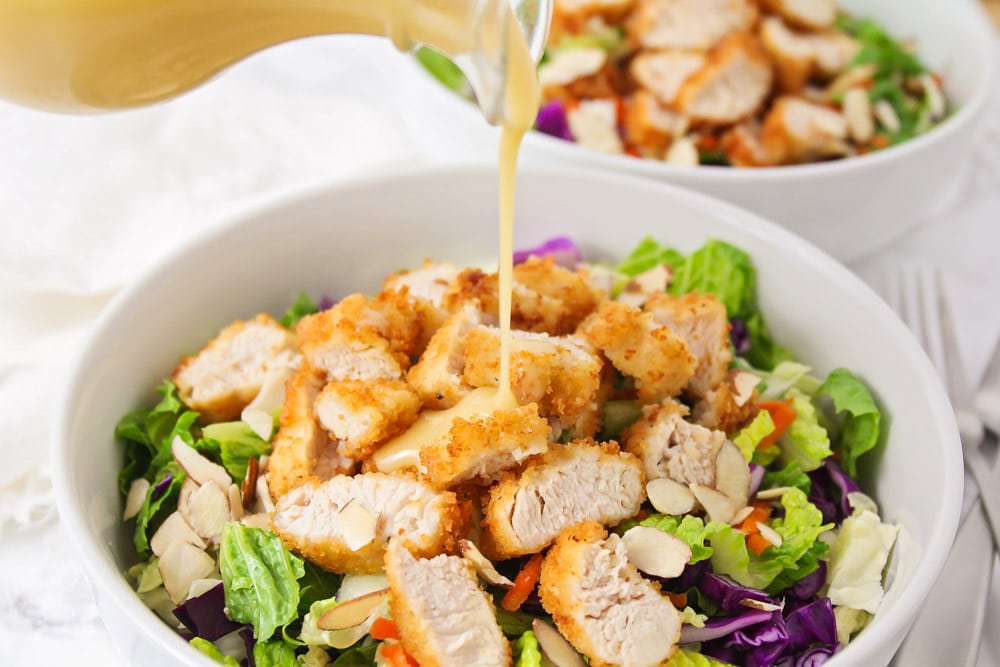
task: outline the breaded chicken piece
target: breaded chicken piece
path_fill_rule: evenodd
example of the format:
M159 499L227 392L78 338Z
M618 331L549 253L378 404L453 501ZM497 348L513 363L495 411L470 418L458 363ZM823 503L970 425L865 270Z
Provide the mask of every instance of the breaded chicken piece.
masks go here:
M696 359L682 338L667 327L657 324L651 315L626 304L608 301L601 304L597 311L581 324L578 332L603 353L620 372L634 378L639 399L645 403L657 402L663 398L677 395L688 383L695 371Z
M486 484L496 480L502 472L516 466L531 457L546 453L551 429L547 421L538 415L538 406L533 403L513 410L497 410L485 416L455 419L444 437L422 446L419 453L420 477L438 488L446 488L467 482Z
M837 14L837 5L836 0L759 0L764 8L779 14L792 25L802 29L816 31L833 27Z
M338 452L347 459L360 460L366 458L382 443L407 429L417 418L422 406L419 396L405 381L393 379L380 379L368 381L350 380L328 383L315 400L315 415L320 423L338 443Z
M380 332L388 342L390 351L400 360L401 367L405 370L417 358L422 354L436 330L446 321L450 313L429 300L413 295L405 285L395 289L385 289L370 301L370 307L384 318L384 327Z
M387 276L382 285L382 291L394 290L398 291L405 287L412 296L428 301L441 308L443 297L448 285L457 277L459 270L455 265L443 262L435 262L427 258L420 269L406 270Z
M726 380L733 357L729 334L730 326L725 307L714 295L688 294L678 297L663 292L651 294L644 305L644 310L651 314L656 323L667 326L675 333L681 336L697 360L695 371L687 386L688 391L701 397L709 390Z
M748 32L737 32L728 36L710 53L707 64L686 80L677 95L676 104L679 111L687 116L694 122L713 125L724 125L738 122L752 115L762 106L770 91L773 79L772 64L756 38Z
M644 479L641 463L636 457L620 451L615 443L598 444L590 440L579 440L563 446L553 445L545 456L530 465L519 474L507 474L491 489L488 503L484 511L484 553L501 559L538 552L547 546L567 527L584 520L593 520L605 525L613 526L634 515L645 499Z
M732 385L727 381L710 390L704 397L697 400L693 408L692 420L697 423L707 428L721 431L730 434L736 433L752 421L759 410L757 390L755 388L750 398L741 404L736 400Z
M183 358L172 374L181 399L191 409L200 412L203 420L207 422L229 421L239 417L242 410L257 395L268 372L277 367L290 365L295 353L296 340L294 334L282 326L268 314L263 313L248 321L236 321L228 325L196 355Z
M384 315L371 307L368 299L360 294L353 294L343 299L330 309L305 317L299 322L297 329L302 353L310 365L326 372L329 380L364 380L401 378L410 360L406 354L394 354L385 335L389 323Z
M766 151L784 163L795 163L846 155L849 149L846 144L848 133L847 122L842 114L829 108L798 98L785 96L778 99L765 118L762 131L762 142Z
M756 123L752 124L744 123L735 126L728 130L720 139L720 146L732 164L739 167L762 167L775 166L779 161L765 150L760 137L760 128Z
M685 81L706 65L706 57L701 53L677 50L666 50L662 51L644 51L635 56L629 64L629 72L637 84L651 93L664 105L673 105Z
M596 351L582 338L569 336L554 337L547 334L514 331L511 358L511 388L520 405L538 403L538 413L548 419L558 431L568 430L576 437L589 437L594 435L599 425L603 361ZM470 330L466 343L464 381L475 387L497 387L499 379L499 366L500 336L497 328L481 326Z
M543 94L543 99L570 101L585 99L613 97L621 87L619 70L609 61L608 54L604 49L597 47L576 47L564 49L549 49L546 62L539 67L538 75Z
M390 538L395 538L420 556L430 556L452 549L454 541L462 536L466 522L455 495L449 492L440 492L411 477L371 472L351 476L339 475L322 483L310 482L288 492L278 500L272 518L273 529L291 549L324 568L333 572L357 574L378 572L383 568L385 551ZM364 509L349 511L350 520L342 518L342 513L350 502ZM374 537L366 543L358 536L367 535Z
M617 535L610 535L597 523L589 521L576 524L562 532L542 562L539 593L543 606L552 616L559 630L577 650L589 656L592 667L625 665L650 667L664 664L676 651L682 623L681 615L670 601L662 595L657 584L643 577L628 560L624 543Z
M472 390L472 386L465 382L463 376L465 360L465 343L468 332L484 322L484 317L474 301L460 308L435 332L421 358L407 373L407 381L418 394L425 406L435 409L446 409L452 407Z
M858 41L834 29L826 32L804 34L793 31L778 17L771 16L762 21L759 33L762 45L774 61L779 84L784 92L793 94L801 92L812 77L828 78L844 70L859 50Z
M640 89L626 100L624 129L626 140L631 146L635 146L644 156L662 158L668 147L677 137L682 136L688 130L688 121L682 116L674 111L663 106L653 94L646 90Z
M624 18L635 4L635 0L554 0L549 37L549 44L558 45L561 39L568 35L577 35L584 32L590 22L596 19L611 25L616 24Z
M754 0L639 0L626 25L631 42L647 49L679 49L697 51L704 51L712 48L731 32L751 29L757 17L757 9Z
M273 498L278 499L290 490L310 480L324 481L338 474L351 473L355 464L354 460L340 455L337 450L337 442L330 439L327 432L319 425L314 414L314 404L324 384L323 373L306 366L289 378L285 386L285 397L279 422L279 429L273 440L268 466L268 487Z
M683 419L689 413L686 407L672 400L668 400L659 405L644 406L641 418L622 433L621 437L625 450L641 459L647 480L666 477L685 484L699 484L714 487L716 480L715 466L718 453L727 440L725 432L714 431Z
M473 565L464 558L442 554L431 558L416 558L396 539L391 539L385 557L385 568L390 588L390 610L399 630L402 646L423 667L446 667L457 666L506 667L511 664L511 650L496 621L496 613L491 599L480 586Z

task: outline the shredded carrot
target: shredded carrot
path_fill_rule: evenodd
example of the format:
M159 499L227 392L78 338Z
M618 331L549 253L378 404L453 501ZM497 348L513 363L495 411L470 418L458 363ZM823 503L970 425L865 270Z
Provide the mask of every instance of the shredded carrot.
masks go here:
M687 605L687 593L674 593L667 591L665 593L675 608L683 610Z
M746 540L747 548L755 554L760 555L765 550L773 545L758 532L748 535Z
M884 135L877 135L871 139L871 143L874 147L879 148L885 148L889 146L890 142L889 138Z
M700 148L704 150L711 151L715 150L719 148L719 141L717 137L711 134L705 133L700 135L697 143Z
M419 667L419 663L403 649L402 645L398 644L387 644L382 645L380 649L381 654L386 660L389 667Z
M874 87L875 83L874 79L868 78L860 82L860 87L864 89L870 89Z
M797 415L795 411L792 407L792 400L785 401L763 401L759 403L760 408L768 410L775 427L774 431L767 436L763 438L759 444L761 448L775 444L795 419Z
M534 589L539 580L542 560L542 556L539 552L527 560L515 578L513 585L504 596L501 602L501 607L508 611L513 612L518 610Z
M400 638L398 627L394 621L383 617L377 617L371 627L369 633L374 639L379 640L393 639L398 641Z
M759 524L766 521L770 515L770 509L763 509L756 506L751 513L742 521L739 529L745 533L752 534L759 532Z
M619 124L624 124L627 113L626 105L624 98L619 96L614 98L615 103L616 107L616 122Z

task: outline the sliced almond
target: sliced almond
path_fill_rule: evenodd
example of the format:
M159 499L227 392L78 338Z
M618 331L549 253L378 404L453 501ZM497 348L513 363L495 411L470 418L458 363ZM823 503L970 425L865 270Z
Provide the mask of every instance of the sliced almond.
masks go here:
M285 393L284 389L287 379L294 373L295 367L299 364L291 363L291 364L278 366L269 370L262 381L261 388L252 401L246 406L245 411L250 410L273 414L283 406ZM264 440L269 439L270 432L267 437L261 436ZM242 421L247 421L244 415Z
M214 543L220 540L223 528L231 519L231 511L228 492L212 481L201 485L192 493L184 510L178 510L193 530L201 537Z
M750 472L748 464L742 453L737 446L730 441L726 441L719 450L716 457L716 479L715 488L726 495L735 502L737 508L742 508L748 504L750 485Z
M758 492L755 497L760 500L770 500L779 499L788 491L792 489L792 487L783 486L781 487L776 487L759 491Z
M745 405L753 395L754 390L761 381L760 377L752 373L745 371L736 371L730 378L733 399L737 406L741 407Z
M737 503L727 495L710 487L698 484L691 484L690 489L698 501L706 511L710 520L728 524L735 515L736 511L742 508L744 504Z
M323 630L340 630L356 626L366 621L375 609L383 602L388 600L390 588L385 588L340 603L331 608L317 619L317 627Z
M532 629L543 655L556 667L585 667L585 664L579 654L557 629L540 619L533 619L532 624Z
M750 598L745 598L740 600L739 604L746 607L763 611L770 612L778 611L784 608L782 606L771 603Z
M194 481L200 484L204 484L209 481L214 481L221 488L227 488L232 481L225 468L207 459L186 443L178 436L173 439L171 447L175 460Z
M861 511L869 511L877 515L879 513L878 506L872 498L860 491L847 493L847 500L854 513Z
M267 481L267 475L259 475L254 486L255 505L254 506L257 511L261 511L269 514L274 511L274 503L271 497Z
M211 590L220 584L223 583L221 579L215 578L200 578L193 581L190 586L187 596L187 599L198 597Z
M171 600L176 604L180 604L186 599L192 584L195 580L207 577L215 568L215 560L201 549L187 542L181 541L172 544L160 557L158 563L158 568L166 590Z
M375 540L378 515L365 508L360 502L352 498L341 508L337 516L337 529L347 546L353 551L359 550Z
M203 539L195 532L180 513L176 511L167 517L154 534L150 540L150 547L154 554L161 557L172 545L183 542L191 544L199 549L203 549L207 546Z
M873 111L867 90L860 88L852 88L845 93L843 104L844 114L851 138L857 143L867 143L872 139L875 129Z
M274 419L270 414L262 410L246 407L241 414L241 420L248 425L253 432L265 441L270 441L274 428Z
M691 558L692 553L689 545L677 537L656 528L644 526L636 526L623 533L622 540L625 545L627 558L637 569L650 575L668 578L676 577L680 575Z
M936 121L941 119L947 114L947 103L944 95L936 79L930 73L925 73L920 76L920 82L926 95L928 106L932 119Z
M891 133L899 132L901 128L901 122L895 110L891 104L885 100L878 100L873 107L875 117L884 128Z
M649 481L646 486L647 496L650 502L657 511L666 514L677 516L687 514L693 510L697 502L694 496L687 486L670 478L657 478Z
M235 484L231 484L228 489L228 496L231 515L230 517L232 521L240 521L244 514L243 501L240 487Z
M271 528L270 518L268 514L261 512L256 512L258 513L245 514L239 522L249 527L258 528L267 530Z
M776 547L780 547L783 541L781 536L773 529L765 523L758 523L758 528L760 536Z
M136 516L141 509L145 501L150 485L149 481L144 478L140 477L131 482L127 496L124 505L122 520L127 521Z
M653 267L635 276L624 288L627 291L637 291L646 294L652 294L666 291L669 282L671 277L671 271L666 265L658 264Z
M751 506L746 506L737 512L732 518L729 523L734 526L741 524L754 510L755 508Z
M665 156L665 162L680 166L697 166L699 163L699 156L697 148L693 140L687 137L680 137L673 141Z
M181 486L178 498L178 509L185 518L188 518L186 513L190 502L190 499L193 494L200 486L195 480L190 477L187 477Z
M482 554L474 543L466 539L460 539L458 545L462 556L471 562L480 577L489 584L500 587L509 588L513 586L513 582L498 572L491 561Z

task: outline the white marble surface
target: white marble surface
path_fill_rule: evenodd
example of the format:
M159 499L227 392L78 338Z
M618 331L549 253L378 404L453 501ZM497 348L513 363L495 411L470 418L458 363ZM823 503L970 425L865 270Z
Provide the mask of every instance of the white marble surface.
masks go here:
M178 242L225 217L227 211L266 194L308 182L332 182L399 161L427 160L418 135L422 123L442 122L438 110L424 107L406 79L413 71L387 44L364 38L323 38L281 47L245 62L206 87L166 106L104 117L74 118L47 115L0 104L0 127L4 128L0 161L0 221L5 237L0 247L0 343L0 476L0 666L123 665L93 604L90 589L52 507L46 469L49 402L82 334L110 296L137 271ZM918 259L943 267L971 371L981 366L1000 332L1000 274L993 267L1000 254L1000 127L995 123L984 131L981 153L973 157L960 202L946 215L927 221L908 238L854 266L865 275L875 275L881 262ZM1000 627L1000 588L994 583L989 628ZM981 657L981 665L1000 664L1000 647L988 644Z

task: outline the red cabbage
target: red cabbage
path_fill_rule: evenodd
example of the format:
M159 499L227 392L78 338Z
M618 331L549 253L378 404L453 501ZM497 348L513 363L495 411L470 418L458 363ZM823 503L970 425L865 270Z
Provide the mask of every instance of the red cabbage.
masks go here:
M730 319L730 339L736 353L743 356L751 350L751 338L750 333L745 323L741 318L734 317Z
M790 640L790 648L795 651L800 651L817 644L832 647L837 646L838 640L837 636L836 621L830 599L823 597L792 612L785 618L785 622Z
M822 587L826 581L826 572L827 568L826 561L820 559L816 570L795 582L792 587L785 591L787 595L796 599L805 601L814 597Z
M846 474L832 459L828 457L821 468L808 473L812 484L810 499L823 513L825 521L832 521L839 525L846 517L851 515L853 511L848 499L848 494L862 491L857 483Z
M823 664L832 657L836 650L835 648L820 647L816 647L797 656L785 656L775 663L773 667L818 667Z
M336 304L336 300L331 297L327 295L323 295L317 305L317 308L320 312L328 310Z
M546 104L540 108L536 118L535 129L548 135L574 143L575 139L570 129L565 109L563 104L559 99Z
M241 628L243 624L232 621L225 615L225 596L223 584L220 582L217 586L196 597L191 598L174 608L173 613L183 624L197 636L212 641Z
M778 599L773 598L763 591L743 586L728 576L711 573L706 573L701 580L700 590L709 598L716 602L726 612L742 612L749 608L740 603L745 599L750 599L775 605L779 605Z
M769 621L776 612L770 612L750 609L740 614L727 617L709 618L705 623L704 627L700 628L685 624L682 628L680 640L681 645L698 642L704 642L725 637L741 629Z
M750 462L749 465L751 481L749 495L754 496L760 488L766 472L766 468L758 464Z
M173 475L168 473L164 476L162 480L155 485L150 496L150 499L155 501L163 495L170 486L173 481Z
M514 252L513 259L514 264L524 263L531 256L545 257L550 255L556 264L572 270L581 260L581 254L575 242L567 237L556 237L546 241L537 247Z
M243 639L246 649L246 653L247 657L246 662L246 667L256 667L256 663L254 653L254 649L256 642L252 625L244 625L239 631L239 636Z
M789 632L785 625L780 611L775 611L772 615L771 622L758 625L734 632L725 642L728 647L745 650L742 662L748 667L770 667L776 659L783 655L790 646Z

